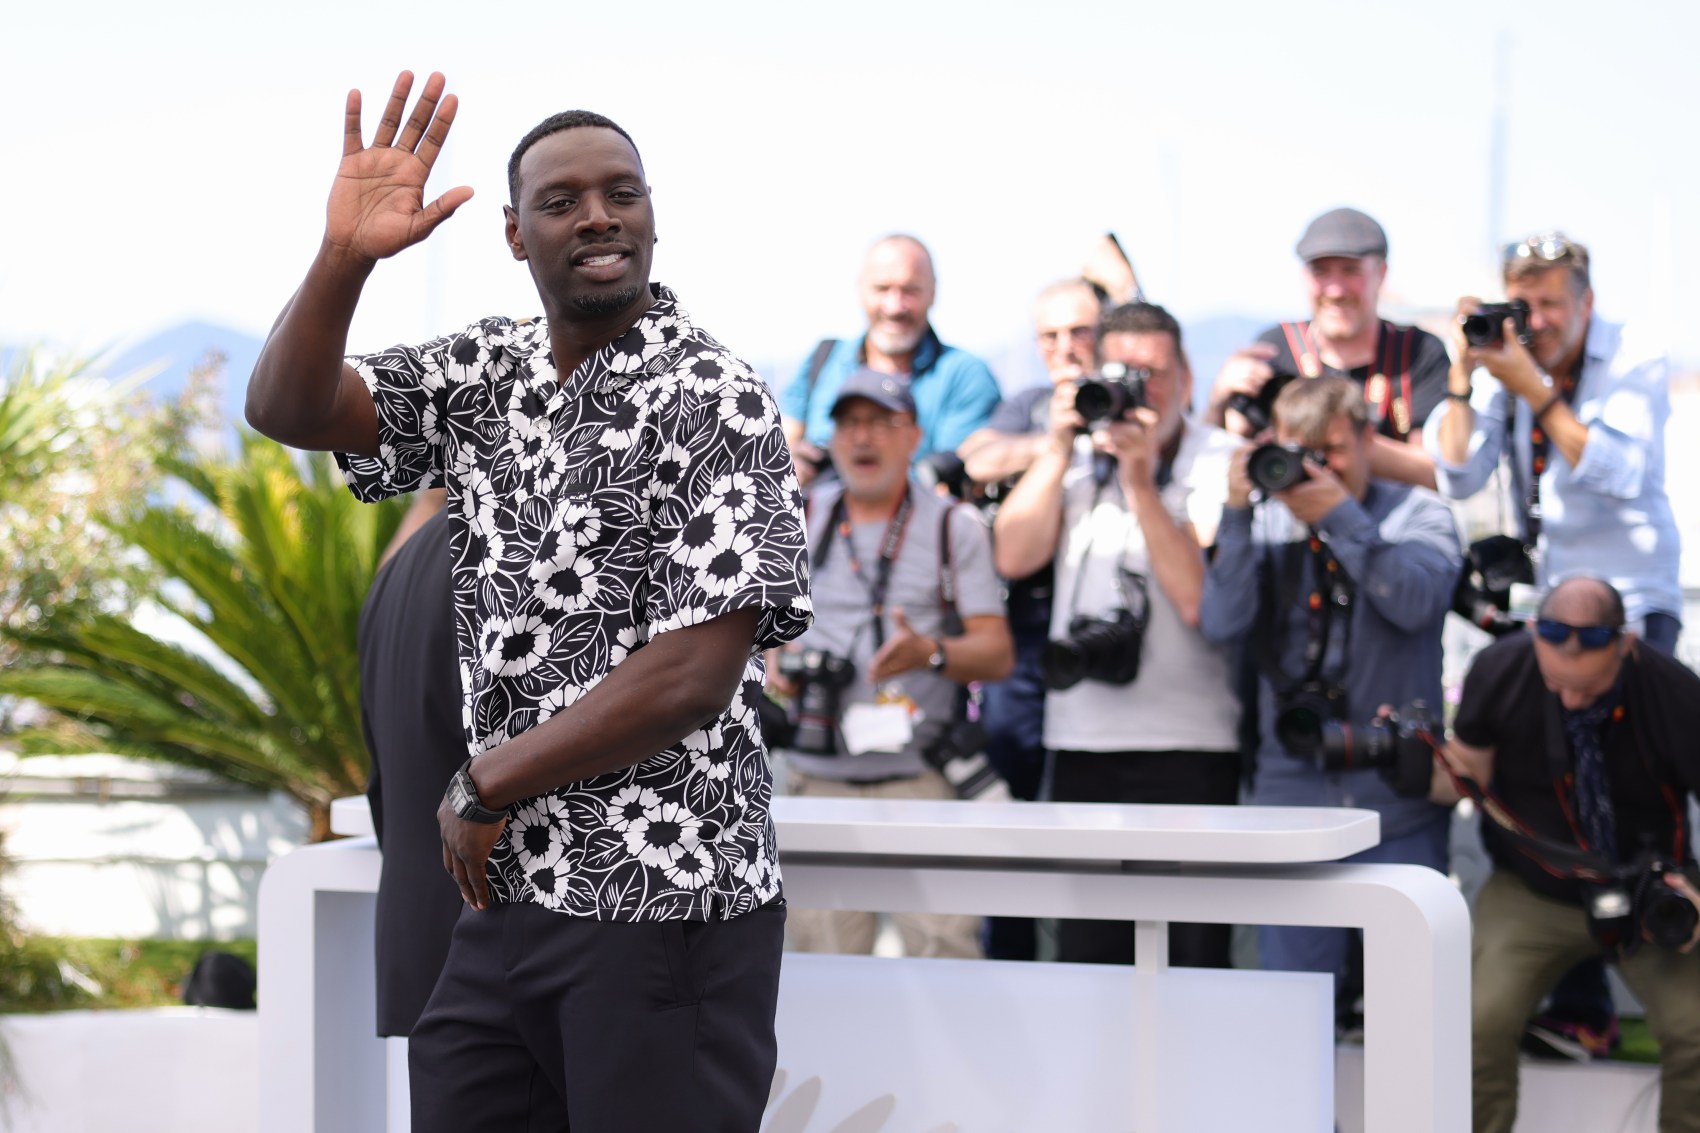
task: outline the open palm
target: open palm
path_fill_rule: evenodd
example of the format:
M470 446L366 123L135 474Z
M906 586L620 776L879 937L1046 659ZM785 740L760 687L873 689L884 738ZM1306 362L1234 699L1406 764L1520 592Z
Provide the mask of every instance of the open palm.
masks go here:
M427 205L424 200L424 186L455 117L458 104L454 95L443 96L443 75L432 73L404 125L402 117L414 77L405 71L397 79L370 146L362 144L360 91L350 91L345 112L344 151L328 203L326 238L329 243L370 262L391 256L424 238L473 195L470 187L452 188Z

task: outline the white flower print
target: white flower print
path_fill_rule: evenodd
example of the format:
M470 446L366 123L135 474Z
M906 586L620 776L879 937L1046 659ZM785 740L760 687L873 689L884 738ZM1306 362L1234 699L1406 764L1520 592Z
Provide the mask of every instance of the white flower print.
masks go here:
M695 583L707 593L719 598L737 593L749 584L760 567L760 558L752 537L741 529L725 542L716 539L712 555L695 574Z
M626 832L634 822L643 821L645 813L659 809L662 799L654 790L634 784L625 786L608 804L606 814L609 827L617 832Z
M660 807L647 810L643 818L631 823L624 833L628 851L645 864L656 867L669 867L683 854L696 848L699 843L700 820L681 803L663 802Z
M507 447L514 455L517 467L523 472L531 472L539 468L544 463L551 440L551 425L548 418L534 418L517 408L510 408L507 415L509 431Z
M538 706L538 723L543 723L578 700L588 689L569 684L562 684L555 687L540 700Z
M754 383L742 381L726 383L721 389L718 407L720 419L737 432L746 436L759 436L770 432L776 419L773 401L764 388Z
M493 635L486 631L485 638L488 642L482 657L483 668L499 677L514 676L528 672L543 660L550 642L550 627L537 615L522 615L516 618L502 620Z
M572 839L565 802L556 796L546 795L532 800L512 811L506 834L524 869L529 873L541 867L552 866L559 861Z
M746 522L756 513L757 489L754 479L746 473L735 472L730 475L718 478L710 487L708 496L703 505L704 510L712 511L718 520L724 522Z
M732 766L729 753L725 745L723 731L719 724L714 724L709 727L687 735L682 742L691 759L693 771L712 780L725 780L729 776Z
M602 511L592 503L568 502L559 508L552 524L560 534L560 540L563 547L584 548L597 542L602 536Z
M694 846L683 851L669 864L663 867L666 878L678 888L694 890L703 887L712 879L712 863L706 849L700 846Z
M600 591L594 565L580 555L576 548L569 547L548 562L534 563L528 573L534 583L533 594L549 608L573 612L585 609L595 600Z
M621 402L601 433L600 442L603 447L614 450L626 450L634 445L647 419L647 410L629 400Z
M461 490L459 498L460 515L473 533L486 536L496 533L497 500L495 488L487 473L482 468L472 467L461 477Z
M688 447L669 441L659 449L652 464L646 488L646 495L651 499L664 499L674 494L691 465L692 455Z
M730 545L734 532L732 525L722 520L712 512L700 512L681 527L676 541L670 550L672 558L697 571L703 568L724 548Z

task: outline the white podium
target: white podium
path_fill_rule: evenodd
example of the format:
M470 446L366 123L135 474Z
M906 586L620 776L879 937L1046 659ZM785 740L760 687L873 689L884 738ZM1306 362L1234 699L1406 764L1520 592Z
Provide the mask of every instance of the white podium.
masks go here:
M1176 1114L1173 1030L1165 1019L1193 972L1167 969L1167 922L1356 926L1365 931L1365 1128L1371 1133L1453 1133L1469 1123L1469 923L1465 901L1445 877L1422 867L1342 864L1337 860L1377 844L1379 819L1373 812L1325 808L1196 807L779 798L774 807L787 899L797 907L1111 919L1136 921L1138 964L1128 978L1127 1026L1105 1030L1131 1039L1123 1061L1133 1127L1141 1131L1189 1128ZM261 1130L267 1133L385 1128L384 1047L373 1035L372 908L380 858L370 836L300 849L271 865L260 895ZM785 1071L790 971L827 972L837 963L841 980L909 980L916 989L957 980L1055 980L1077 966L788 956L780 1007L781 1069ZM370 835L364 799L349 799L333 806L333 830ZM1217 1067L1208 1079L1226 1090L1255 1088L1255 1065ZM917 970L938 972L938 980L917 982Z

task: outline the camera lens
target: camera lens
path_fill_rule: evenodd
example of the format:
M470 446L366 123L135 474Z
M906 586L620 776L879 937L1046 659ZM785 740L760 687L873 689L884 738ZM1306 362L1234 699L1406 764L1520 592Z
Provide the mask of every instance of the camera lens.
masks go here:
M1078 384L1075 399L1075 409L1088 423L1120 417L1124 407L1121 387L1103 381L1087 379Z
M1467 342L1474 346L1487 346L1500 342L1502 338L1502 330L1499 322L1488 315L1478 313L1465 316L1462 325L1463 333Z
M1247 473L1253 484L1267 494L1280 491L1308 478L1301 451L1293 446L1270 443L1258 446L1248 458Z
M1661 876L1649 875L1642 883L1644 898L1639 920L1648 938L1657 945L1668 950L1676 950L1688 942L1700 920L1700 911L1683 896L1668 887Z

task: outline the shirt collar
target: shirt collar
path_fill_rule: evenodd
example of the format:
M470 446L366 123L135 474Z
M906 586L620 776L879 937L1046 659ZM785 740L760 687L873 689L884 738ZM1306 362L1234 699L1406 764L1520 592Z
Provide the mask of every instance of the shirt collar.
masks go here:
M568 397L587 392L606 393L673 369L682 351L682 342L694 332L689 317L670 288L654 282L649 285L654 302L629 329L588 358L565 383L557 383L557 388ZM550 360L547 320L537 320L529 338L534 349L533 368L538 377L554 381L556 375Z

